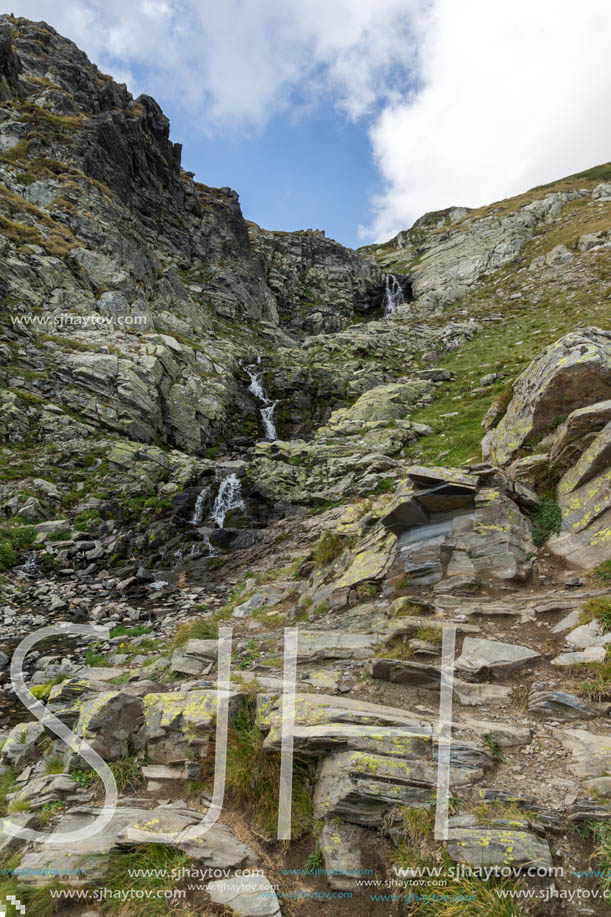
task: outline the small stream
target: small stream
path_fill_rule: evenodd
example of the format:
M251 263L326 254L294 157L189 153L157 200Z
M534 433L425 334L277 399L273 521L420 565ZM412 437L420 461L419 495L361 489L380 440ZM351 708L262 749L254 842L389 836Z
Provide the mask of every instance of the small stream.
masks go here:
M273 419L273 413L278 402L269 399L264 389L261 381L262 375L262 371L258 368L262 358L259 356L256 363L245 366L244 368L250 379L249 391L263 404L260 410L266 440L270 441L274 441L278 438L276 428Z

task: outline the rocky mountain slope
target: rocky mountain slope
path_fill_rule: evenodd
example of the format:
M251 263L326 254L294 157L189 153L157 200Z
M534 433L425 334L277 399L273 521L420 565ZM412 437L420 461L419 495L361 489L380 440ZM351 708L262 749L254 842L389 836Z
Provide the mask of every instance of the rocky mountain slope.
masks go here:
M426 215L386 244L351 252L317 230L277 233L244 220L235 191L204 186L183 170L166 118L151 97L133 97L47 25L3 15L0 19L0 663L2 731L0 802L14 824L58 834L91 824L105 797L95 769L57 737L52 714L108 762L119 790L119 806L103 832L60 848L1 833L2 895L15 894L36 914L165 914L169 905L135 900L152 883L129 869L169 868L160 888L185 896L171 902L176 914L454 914L460 900L465 914L605 914L608 877L584 874L592 857L603 873L611 863L609 730L611 595L611 166L604 165L476 211L458 207ZM275 842L281 749L284 628L298 627L292 844ZM219 822L197 843L190 832L209 808L213 785L220 626L233 628L226 794ZM61 623L102 625L98 640L60 630L26 656L26 683L47 709L34 716L17 699L8 666L17 642L40 627ZM106 886L135 891L129 903L53 900L43 870L58 869L63 890ZM452 744L438 722L443 658L455 642ZM449 826L443 839L434 830L440 762L449 756ZM442 897L407 897L440 888L395 871L431 866L445 871ZM508 869L488 882L448 871L455 865ZM265 873L252 884L239 874L246 866ZM502 899L515 890L535 893L530 899ZM195 884L175 870L202 870Z

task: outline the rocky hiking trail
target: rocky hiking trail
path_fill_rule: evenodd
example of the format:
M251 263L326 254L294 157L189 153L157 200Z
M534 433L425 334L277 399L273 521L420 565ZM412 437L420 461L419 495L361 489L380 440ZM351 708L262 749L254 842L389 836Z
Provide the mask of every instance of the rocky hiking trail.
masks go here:
M611 885L611 447L611 166L605 164L477 210L457 206L426 215L388 242L352 252L318 230L276 233L244 219L235 191L204 186L182 168L166 117L150 96L133 97L50 25L0 15L0 813L14 825L57 837L94 823L105 798L99 774L51 729L53 715L107 762L118 788L118 807L106 827L89 839L52 845L39 838L0 833L0 901L12 894L41 917L196 915L422 915L603 915ZM276 840L284 702L285 629L298 627L291 842ZM233 629L225 794L220 817L201 839L196 828L211 806L217 748L219 629ZM455 633L447 840L434 837L440 764L447 751L440 715L444 634ZM22 639L49 624L60 629L27 653L24 680L41 706L36 719L19 701L10 677L11 658ZM121 890L124 900L69 898L102 888ZM456 875L456 868L506 869L502 877ZM87 636L69 631L72 624L105 628ZM171 900L141 900L150 891L169 892ZM406 895L439 891L442 897L404 900Z

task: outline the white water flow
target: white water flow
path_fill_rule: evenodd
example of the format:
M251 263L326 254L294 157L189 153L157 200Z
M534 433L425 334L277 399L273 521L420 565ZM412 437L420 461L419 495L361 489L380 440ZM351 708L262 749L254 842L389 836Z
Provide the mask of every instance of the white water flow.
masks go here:
M242 496L241 483L237 475L233 473L222 481L219 488L211 514L219 528L223 528L225 517L229 511L235 509L245 509L245 504Z
M384 316L389 316L395 314L399 305L403 304L404 298L402 288L399 282L395 276L391 274L387 274L385 284Z
M245 369L250 379L249 391L264 405L260 410L265 436L268 441L273 441L277 439L277 433L273 419L273 413L278 401L271 401L268 397L262 385L261 380L262 372L256 368L260 365L260 355L257 359L257 363L246 366Z
M208 552L208 556L213 557L219 555L215 548L210 539L209 535L205 534L202 538L203 544L207 548Z
M191 524L196 525L196 526L201 524L204 518L205 503L209 488L205 486L200 492L196 500L193 514L191 518Z
M16 575L20 578L26 578L33 579L38 577L41 573L36 561L37 556L35 552L31 552L27 556L23 564L18 569Z

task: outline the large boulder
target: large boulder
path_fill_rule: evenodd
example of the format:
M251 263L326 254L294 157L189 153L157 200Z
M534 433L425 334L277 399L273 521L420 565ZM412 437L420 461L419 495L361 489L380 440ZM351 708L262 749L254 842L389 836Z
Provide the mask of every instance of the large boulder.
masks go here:
M186 761L198 760L205 755L211 737L214 732L218 702L218 692L214 690L195 690L167 693L156 693L148 694L143 698L145 723L141 736L141 743L146 746L147 755L151 763L169 765L182 763ZM237 693L230 701L230 711L234 712L239 701Z
M28 851L22 861L24 881L29 884L38 885L47 883L49 874L59 877L69 885L80 885L102 876L107 866L109 853L119 848L133 848L153 842L166 845L182 851L197 861L199 866L211 869L235 870L256 865L257 859L253 851L237 839L229 826L217 823L200 837L192 837L192 831L197 831L203 817L201 812L170 805L161 805L154 808L137 805L118 805L107 826L86 839L66 843L43 843ZM92 823L104 810L96 807L79 806L62 815L51 835L55 836L83 829Z
M381 520L384 526L397 535L397 566L409 575L412 585L434 585L438 592L474 591L483 583L500 580L525 579L529 573L534 552L528 521L522 514L516 501L525 499L518 490L522 485L512 483L500 472L480 465L478 474L450 468L411 466L407 470L408 479L397 490L387 506Z
M611 385L611 332L588 326L568 334L546 348L519 377L512 388L512 397L505 415L495 429L489 431L482 443L482 451L485 459L500 465L506 464L514 458L522 446L546 435L571 412L608 398Z
M115 761L127 755L130 741L143 724L143 705L141 699L121 691L111 691L102 693L83 703L75 730L76 734L83 739L106 761ZM69 751L68 769L77 765L80 758L77 751Z

